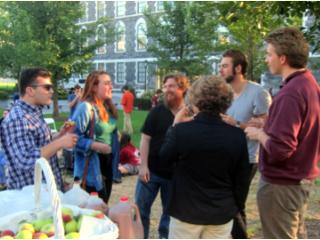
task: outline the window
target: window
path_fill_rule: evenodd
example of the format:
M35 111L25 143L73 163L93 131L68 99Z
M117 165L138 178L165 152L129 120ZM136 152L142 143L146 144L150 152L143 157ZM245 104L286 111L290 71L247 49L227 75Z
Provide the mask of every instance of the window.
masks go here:
M147 62L137 62L137 83L140 84L144 84L144 85L146 89L147 83Z
M96 36L96 40L99 41L105 42L105 28L101 25L99 25L97 29ZM96 50L96 53L99 54L105 54L106 52L106 44L103 45Z
M163 11L164 9L164 2L162 1L157 1L157 11Z
M116 1L115 4L115 15L116 17L123 16L125 15L126 7L125 9L126 1Z
M141 50L145 50L147 45L146 25L145 20L141 18L137 21L136 28L136 49L137 51Z
M123 22L121 21L116 23L116 52L124 52L125 50L125 26Z
M104 63L98 63L97 70L102 71L106 70L105 69Z
M138 6L137 9L137 13L145 13L143 12L147 9L148 5L147 1L138 1L136 2Z
M123 62L119 62L115 64L116 68L116 72L115 70L116 74L116 83L121 84L125 84L126 80L125 81L126 76L126 72L125 63Z
M80 49L83 48L88 47L88 40L86 36L87 34L87 28L84 26L82 26L80 30L80 39L79 37L80 43Z
M105 7L106 9L105 2L103 1L97 1L97 6L96 4L97 8L97 19L98 19L105 16Z
M80 22L87 22L88 20L88 11L89 5L88 7L88 2L84 1L82 1L80 2L82 9L83 7L84 14L80 20Z

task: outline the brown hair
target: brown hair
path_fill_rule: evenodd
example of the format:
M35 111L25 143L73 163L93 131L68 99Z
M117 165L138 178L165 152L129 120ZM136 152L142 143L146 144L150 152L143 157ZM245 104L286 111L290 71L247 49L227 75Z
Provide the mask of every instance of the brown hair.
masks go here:
M307 42L304 37L302 32L295 28L290 27L281 28L277 29L269 34L265 39L266 42L273 45L278 56L284 55L287 59L288 65L293 68L304 68L307 64L309 52L309 46Z
M230 85L225 82L221 77L215 76L201 76L199 80L195 81L190 88L189 93L191 103L195 105L200 111L205 112L216 115L218 115L225 112L231 104L233 98L233 94Z
M99 81L98 77L102 75L106 75L110 76L110 74L105 71L92 71L88 76L85 82L85 84L83 94L81 100L84 101L89 101L94 103L97 107L99 111L99 115L100 119L104 122L107 122L109 119L109 117L104 105L104 104L96 95L94 91L94 87L98 85Z
M233 67L233 71L235 75L235 69L239 64L241 67L241 72L244 76L246 73L246 71L248 63L246 59L246 57L242 52L238 50L230 49L223 53L222 57L229 57L232 59Z

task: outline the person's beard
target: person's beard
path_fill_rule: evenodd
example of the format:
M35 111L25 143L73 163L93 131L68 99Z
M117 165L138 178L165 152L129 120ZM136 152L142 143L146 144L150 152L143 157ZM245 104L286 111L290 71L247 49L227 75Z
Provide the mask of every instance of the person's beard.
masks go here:
M179 107L181 103L183 100L183 98L181 98L177 95L175 93L169 92L164 94L164 101L165 107L166 105L169 109L173 109Z
M235 75L233 74L227 77L225 78L227 79L225 79L228 84L232 83L234 81Z

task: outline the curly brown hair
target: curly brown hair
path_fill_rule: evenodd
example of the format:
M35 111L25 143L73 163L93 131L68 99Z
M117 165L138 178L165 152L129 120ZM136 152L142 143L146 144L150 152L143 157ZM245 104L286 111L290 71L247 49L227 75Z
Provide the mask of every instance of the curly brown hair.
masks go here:
M285 55L287 59L289 66L293 68L302 68L306 67L308 59L309 51L309 46L303 35L303 33L297 29L292 27L285 27L277 29L269 34L265 39L266 42L273 45L278 56Z
M229 106L230 106L233 99L233 93L231 87L223 80L219 76L201 76L199 80L195 81L192 85L189 91L190 100L192 104L196 106L201 112L206 112L211 114L218 115L221 113L225 113Z

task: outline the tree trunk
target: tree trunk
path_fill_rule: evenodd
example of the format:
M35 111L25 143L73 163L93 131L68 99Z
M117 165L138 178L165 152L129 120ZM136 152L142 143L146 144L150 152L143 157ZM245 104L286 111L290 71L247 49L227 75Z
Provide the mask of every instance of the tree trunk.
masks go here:
M59 78L59 74L54 74L52 75L56 78L53 81L54 92L53 97L53 117L55 118L59 117L59 113L58 96L58 88L57 79L61 79Z

